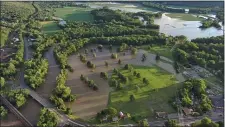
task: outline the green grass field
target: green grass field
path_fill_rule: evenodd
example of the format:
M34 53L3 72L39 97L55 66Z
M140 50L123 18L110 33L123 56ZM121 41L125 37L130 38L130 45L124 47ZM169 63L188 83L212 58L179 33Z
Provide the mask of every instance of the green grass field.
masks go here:
M202 18L201 18L193 16L193 14L179 13L170 13L165 15L172 18L176 18L187 21L201 21L204 19Z
M141 46L140 48L150 52L151 53L157 54L155 53L157 53L161 56L167 57L168 58L172 60L173 60L172 53L170 50L171 50L171 46L160 46L154 45L149 49L148 50L148 46L144 45L145 46Z
M50 35L55 33L61 31L61 30L58 26L56 22L55 22L49 21L51 22L41 22L42 26L42 29L45 34Z
M56 8L56 12L55 13L56 17L59 17L65 20L83 21L91 22L93 21L93 17L90 13L90 9L86 8L70 7L65 7L63 8Z
M129 79L128 83L124 84L123 85L123 89L118 91L114 91L110 93L109 104L109 105L118 109L118 111L127 112L131 114L131 116L138 116L138 118L150 118L154 119L154 110L157 111L164 111L170 113L176 112L175 111L170 105L168 102L171 98L175 96L177 86L175 77L174 76L157 67L152 67L134 66L134 69L141 74L141 78L134 77L130 71L122 69L119 71ZM150 83L149 85L142 84L142 80L144 77L148 79ZM136 100L132 102L130 102L129 98L131 94L135 95ZM119 80L117 76L113 74L112 78Z

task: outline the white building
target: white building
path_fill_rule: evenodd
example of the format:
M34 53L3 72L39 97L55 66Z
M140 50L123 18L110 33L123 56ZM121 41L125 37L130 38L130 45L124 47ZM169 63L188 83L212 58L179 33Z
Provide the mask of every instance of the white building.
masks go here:
M59 25L64 26L66 25L66 21L62 20L60 20L59 23Z

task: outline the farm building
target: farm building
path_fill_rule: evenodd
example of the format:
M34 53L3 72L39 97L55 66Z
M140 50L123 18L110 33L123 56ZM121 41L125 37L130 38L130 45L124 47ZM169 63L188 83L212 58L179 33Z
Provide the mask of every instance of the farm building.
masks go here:
M191 115L193 111L193 109L190 109L186 107L185 106L182 110L185 115Z
M159 118L167 118L168 114L165 112L156 112L156 117Z
M66 21L62 20L60 20L59 23L59 25L64 26L66 25Z

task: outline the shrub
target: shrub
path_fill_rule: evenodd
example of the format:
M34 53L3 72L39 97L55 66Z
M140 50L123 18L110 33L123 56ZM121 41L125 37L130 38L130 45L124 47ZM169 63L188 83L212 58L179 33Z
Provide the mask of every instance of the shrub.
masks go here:
M117 59L117 54L116 53L112 53L111 58L113 59Z

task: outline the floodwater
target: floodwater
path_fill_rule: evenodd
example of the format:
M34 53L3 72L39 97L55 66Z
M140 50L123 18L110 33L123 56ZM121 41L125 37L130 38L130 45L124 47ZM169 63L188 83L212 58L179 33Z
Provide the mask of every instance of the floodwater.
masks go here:
M201 26L201 22L199 21L186 21L174 18L171 18L165 15L165 12L160 19L155 19L155 24L156 24L160 25L160 29L159 31L167 35L175 36L182 35L186 36L189 40L196 38L204 37L219 36L224 34L224 25L223 27L221 23L222 29L218 29L213 27L205 29L200 29L199 26ZM87 4L92 8L102 8L103 6L107 6L110 8L108 9L118 10L118 9L122 11L129 12L153 12L151 13L159 12L159 10L155 10L157 9L143 7L143 6L139 4L129 3L131 4L124 3L108 2L100 3L96 2L98 3L93 3ZM209 16L215 17L215 14L210 14Z
M155 24L161 25L159 31L167 35L175 36L182 35L186 36L189 40L200 37L207 37L223 35L224 33L223 26L222 29L219 29L212 27L206 29L202 29L198 27L201 26L201 22L199 21L184 21L179 19L171 18L165 15L165 12L160 19L155 19Z
M16 115L15 115L7 109L8 110L8 114L7 114L6 118L5 118L0 121L0 125L1 127L6 126L24 126L22 122L22 121L19 120Z
M104 48L102 52L97 51L96 54L96 58L93 58L92 53L88 52L90 53L87 55L87 60L89 60L93 62L96 66L96 67L92 73L91 69L87 68L86 64L82 63L79 58L78 54L70 56L68 60L68 62L72 67L75 71L73 73L69 73L67 80L67 84L71 89L73 94L76 94L78 97L76 101L69 103L65 104L69 107L70 107L75 115L81 118L86 119L93 117L98 112L105 108L107 106L108 98L108 94L110 91L110 89L106 80L100 78L100 72L110 72L114 68L118 68L120 65L117 63L119 58L120 60L121 58L122 63L121 67L128 63L129 64L147 66L151 66L156 65L172 74L175 74L178 81L180 82L184 81L182 74L178 75L176 75L175 71L172 65L167 63L161 62L163 61L156 62L154 54L148 53L143 50L139 50L137 54L135 55L131 55L130 51L125 51L125 55L124 57L123 53L118 54L118 59L114 60L110 58L111 54L109 50ZM98 84L99 89L98 91L94 91L90 88L84 83L80 80L80 75L82 74L90 79L94 80L94 82ZM141 62L141 58L143 53L145 53L146 52L147 56L147 60L145 62ZM95 46L97 45L93 45L86 48L89 49L97 47ZM109 62L109 67L105 67L105 61ZM171 62L171 60L165 58L164 60ZM83 48L80 52L80 53L84 53L84 49ZM113 51L114 53L115 51L115 46Z
M91 52L89 52L86 56L87 60L89 60L93 62L96 66L96 67L92 73L91 69L87 68L86 64L81 62L79 58L78 54L70 56L68 60L68 62L74 70L74 72L73 73L69 73L67 80L67 84L71 89L73 94L75 94L78 96L76 101L72 102L66 103L67 106L71 108L73 113L81 118L86 119L90 118L96 115L96 113L101 111L102 110L107 107L108 99L108 95L110 91L107 80L100 78L100 72L108 72L114 68L119 66L117 63L118 60L114 60L110 58L111 53L110 53L108 49L105 49L101 52L97 51L96 54L96 58L93 57ZM90 88L84 83L80 80L80 75L82 74L95 82L98 86L99 90L95 91ZM97 47L93 45L88 47L88 49L95 48ZM107 68L105 65L105 60L106 61L110 64ZM83 48L80 52L80 53L84 53L84 49Z
M40 111L42 107L38 102L31 97L30 96L27 100L26 104L19 109L17 110L19 110L22 115L23 113L23 115L31 124L36 125L37 125L37 123L39 119Z
M36 91L40 96L45 98L48 99L49 99L50 95L51 95L52 91L56 86L56 78L60 72L59 64L58 66L55 59L55 57L53 55L53 47L49 49L45 54L45 58L48 60L49 66L48 72L45 80L45 83L40 86Z

